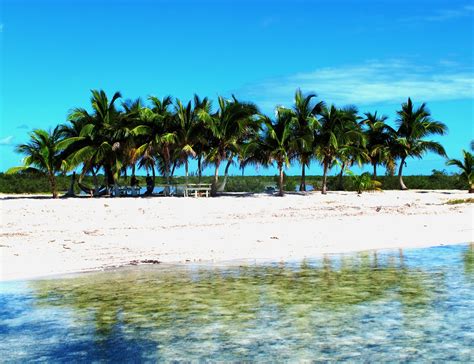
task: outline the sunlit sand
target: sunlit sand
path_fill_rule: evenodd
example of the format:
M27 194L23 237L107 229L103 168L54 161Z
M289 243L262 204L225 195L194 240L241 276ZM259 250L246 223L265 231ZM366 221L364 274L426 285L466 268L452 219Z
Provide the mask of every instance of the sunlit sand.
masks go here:
M0 279L8 280L101 269L144 262L226 262L236 260L264 260L283 261L319 256L324 254L376 249L413 247L473 242L473 204L448 205L447 200L468 198L466 191L386 191L358 195L353 192L329 192L326 196L316 192L303 195L291 194L282 198L263 194L224 196L216 198L189 198L167 197L137 198L73 198L56 200L31 196L13 196L1 195L0 205L2 211L0 241L1 266Z

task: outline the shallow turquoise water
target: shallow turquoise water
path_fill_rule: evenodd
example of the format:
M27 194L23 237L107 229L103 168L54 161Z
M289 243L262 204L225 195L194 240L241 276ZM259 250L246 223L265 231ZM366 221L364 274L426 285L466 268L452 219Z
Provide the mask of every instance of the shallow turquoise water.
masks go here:
M158 266L134 267L112 272L84 274L69 278L0 283L0 361L23 361L27 360L69 362L85 361L176 360L234 360L296 361L307 360L336 361L452 361L473 362L474 353L474 247L467 245L397 251L387 251L327 256L321 259L271 264Z

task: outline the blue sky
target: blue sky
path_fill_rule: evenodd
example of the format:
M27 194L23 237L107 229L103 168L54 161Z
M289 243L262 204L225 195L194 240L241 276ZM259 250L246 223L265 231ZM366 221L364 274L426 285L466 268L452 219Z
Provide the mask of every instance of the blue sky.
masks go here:
M26 141L28 132L34 128L48 128L65 121L69 109L78 106L89 106L90 89L99 88L111 93L118 90L127 98L171 95L187 100L195 93L215 99L220 95L229 96L234 92L239 99L255 101L265 113L271 113L276 104L290 105L296 88L301 87L304 92L316 92L321 100L339 105L356 104L361 112L374 111L388 115L391 123L395 121L395 112L410 95L415 103L426 102L435 119L445 122L449 128L448 136L435 138L444 144L450 157L459 157L462 148L468 148L473 135L474 97L473 51L474 35L474 1L403 0L289 1L131 1L44 1L0 0L0 64L1 68L0 111L0 171L21 163L21 157L13 152L14 145ZM430 173L432 169L446 169L443 158L429 154L421 161L409 160L406 172L410 174ZM275 170L249 170L245 173L274 174ZM315 162L310 169L311 174L321 174L321 167ZM286 173L298 175L300 167L295 165Z

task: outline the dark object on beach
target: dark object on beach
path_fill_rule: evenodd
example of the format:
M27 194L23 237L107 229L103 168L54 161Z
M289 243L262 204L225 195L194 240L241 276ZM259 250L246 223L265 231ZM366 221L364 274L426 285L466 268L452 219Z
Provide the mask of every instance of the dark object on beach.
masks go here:
M276 187L274 186L266 186L264 192L269 194L273 194L276 190Z
M130 265L147 264L160 264L161 262L157 260L150 259L146 259L144 260L134 260L130 261Z
M152 178L147 173L146 182L146 190L145 195L151 195L153 193L154 187L154 182Z
M151 259L145 259L147 260L142 260L141 263L150 264L160 264L161 262L157 260Z

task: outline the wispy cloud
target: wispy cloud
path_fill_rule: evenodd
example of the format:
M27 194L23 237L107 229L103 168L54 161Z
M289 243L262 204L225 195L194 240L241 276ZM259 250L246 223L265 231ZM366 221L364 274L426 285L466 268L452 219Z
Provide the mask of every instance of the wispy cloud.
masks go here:
M403 60L392 60L384 61L374 60L358 65L354 65L317 69L311 72L299 73L288 76L266 80L248 85L235 93L256 100L264 108L272 108L276 105L288 103L293 97L296 88L300 88L306 92L316 92L320 98L330 103L343 104L354 104L361 105L387 103L398 103L410 96L415 99L425 101L459 99L474 99L474 76L472 68L463 68L458 65L454 66L449 66L444 63L436 66L417 65Z
M280 19L278 16L268 16L261 20L260 25L263 28L268 28L275 24L279 23Z
M26 124L21 124L16 127L18 129L29 129L29 126Z
M14 136L7 136L7 137L0 139L0 146L12 145L13 144Z
M420 21L439 22L447 21L460 18L472 16L474 13L474 5L466 5L461 7L448 9L439 9L431 13L428 13L424 15L405 18L401 19L404 22Z

